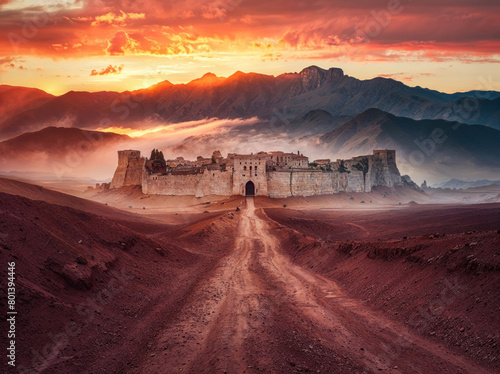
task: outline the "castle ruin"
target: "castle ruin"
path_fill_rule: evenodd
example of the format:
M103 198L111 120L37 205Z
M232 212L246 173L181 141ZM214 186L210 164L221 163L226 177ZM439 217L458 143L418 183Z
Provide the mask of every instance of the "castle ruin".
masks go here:
M282 198L296 196L328 195L343 192L370 192L374 186L384 186L391 187L402 184L401 176L396 164L395 150L375 150L372 155L360 156L345 160L332 161L324 159L309 163L308 158L300 153L270 152L261 152L253 154L228 154L225 159L219 151L215 151L211 158L198 157L196 161L187 161L180 157L173 160L153 159L143 158L138 150L123 150L118 152L118 164L110 188L117 188L125 186L141 185L143 194L176 195L193 195L197 197L212 195L229 196L233 195L254 196L267 196L273 198Z

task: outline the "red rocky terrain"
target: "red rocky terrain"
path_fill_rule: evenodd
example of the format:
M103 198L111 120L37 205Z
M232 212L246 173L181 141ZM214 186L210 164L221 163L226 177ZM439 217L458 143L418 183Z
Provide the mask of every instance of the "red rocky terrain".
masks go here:
M499 293L500 204L473 206L395 206L391 209L308 209L289 199L289 208L281 207L276 200L243 198L213 203L188 200L185 209L131 209L127 211L22 183L0 180L0 257L3 264L15 260L17 279L17 368L32 373L291 373L308 372L331 373L494 373L498 369ZM1 270L2 279L6 279L6 265Z
M500 326L498 292L500 281L500 203L468 206L414 206L405 210L397 209L373 212L316 210L308 211L277 209L266 209L267 215L276 222L282 246L295 263L334 281L347 292L367 306L398 322L431 342L492 369L498 369L500 356L499 339ZM395 344L389 348L391 362L400 361L400 348ZM415 372L429 372L425 370L415 368ZM436 367L430 372L439 372Z

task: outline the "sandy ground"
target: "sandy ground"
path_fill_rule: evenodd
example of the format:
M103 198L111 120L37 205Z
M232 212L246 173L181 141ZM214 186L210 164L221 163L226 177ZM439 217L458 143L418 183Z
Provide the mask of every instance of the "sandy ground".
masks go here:
M500 210L498 204L471 206L398 205L403 196L414 201L417 196L398 189L360 196L343 195L325 198L275 200L255 198L208 201L187 197L176 199L157 197L146 208L118 209L109 205L123 205L127 199L116 194L93 195L94 200L105 199L109 206L25 184L0 179L0 226L2 230L0 256L3 263L13 259L18 263L18 302L24 316L19 325L19 365L34 373L291 373L308 372L331 373L498 373L499 348L498 287L500 268L498 253L500 235L496 232ZM423 330L410 323L412 309L441 307L438 317ZM447 278L460 280L461 292L449 303L435 306L434 299L445 291ZM59 342L55 337L71 325L80 331ZM135 203L144 199L132 189L128 195ZM376 205L359 209L362 198Z

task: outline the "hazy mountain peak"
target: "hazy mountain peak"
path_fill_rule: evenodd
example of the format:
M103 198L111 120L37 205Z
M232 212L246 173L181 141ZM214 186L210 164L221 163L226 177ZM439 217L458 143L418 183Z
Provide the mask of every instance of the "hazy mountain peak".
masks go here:
M191 84L202 85L211 85L225 81L225 78L219 77L218 77L214 74L210 72L209 72L205 74L200 78L193 80L187 84L193 85Z
M154 90L159 90L173 86L174 84L167 80L164 80L149 87L148 89L151 90L156 91Z
M0 85L0 121L9 116L11 116L23 111L32 109L42 105L54 98L54 96L41 90L34 88L30 88L5 85Z
M0 85L0 93L7 92L5 91L10 91L18 96L19 92L37 93L41 95L53 97L55 95L53 95L42 90L41 89L33 88L19 86L5 85Z
M316 73L326 73L327 70L321 68L315 65L311 65L311 66L304 68L300 73L301 75L305 74Z
M6 141L0 142L0 162L5 170L25 171L30 169L46 170L53 173L57 172L52 162L57 160L67 162L65 157L89 157L96 152L103 150L107 150L114 147L118 148L122 142L127 142L131 140L129 136L110 132L89 131L77 128L61 127L50 126L41 130L33 132L28 132Z
M305 114L302 118L304 119L302 120L312 120L320 118L323 119L330 119L334 117L327 111L320 109L314 109Z
M323 85L324 83L328 83L332 82L336 79L340 78L344 76L343 70L338 68L331 68L328 70L323 69L313 65L304 69L299 73L302 78L302 83L304 88L309 91L316 89Z
M266 79L270 78L274 79L273 75L268 75L259 73L251 72L247 73L240 71L238 71L233 74L226 79L233 79L250 78L255 78L259 79L263 78Z
M247 75L247 74L239 70L237 71L233 74L230 77L229 75L229 79L236 79Z
M395 116L389 113L384 111L377 108L369 108L356 116L354 120L374 120L382 118L391 118L389 119L395 118Z
M32 132L27 132L15 138L6 141L1 143L0 144L6 143L22 137L27 138L32 137L33 140L40 141L48 137L58 136L62 138L74 135L82 136L86 134L99 134L100 137L115 138L121 138L128 139L129 137L128 135L112 133L113 132L103 132L92 130L86 130L74 127L49 126L40 130Z

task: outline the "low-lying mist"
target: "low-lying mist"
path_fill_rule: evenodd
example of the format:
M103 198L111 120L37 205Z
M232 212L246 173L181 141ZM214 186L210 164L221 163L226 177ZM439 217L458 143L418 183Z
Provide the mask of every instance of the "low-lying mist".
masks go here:
M162 150L166 159L174 159L179 156L191 161L198 156L210 157L213 151L218 150L225 156L229 153L245 153L280 150L287 152L299 152L309 157L310 161L322 158L328 158L333 160L372 153L373 149L364 147L348 154L339 153L326 144L321 144L317 136L306 133L287 133L287 126L268 122L256 118L228 120L214 119L167 124L153 121L137 123L129 128L114 127L98 129L102 132L124 134L129 136L105 141L100 133L93 133L82 140L71 142L69 139L62 149L39 149L27 146L7 156L0 156L0 172L13 172L22 173L27 177L32 174L34 179L46 178L63 180L69 178L76 178L100 181L109 181L112 177L117 164L117 151L124 149L138 149L148 158L153 147ZM498 170L479 168L473 163L457 165L437 158L428 160L425 164L417 165L409 161L409 157L397 149L397 161L401 174L409 174L415 182L420 183L425 179L429 184L442 182L454 178L474 180L498 176Z

